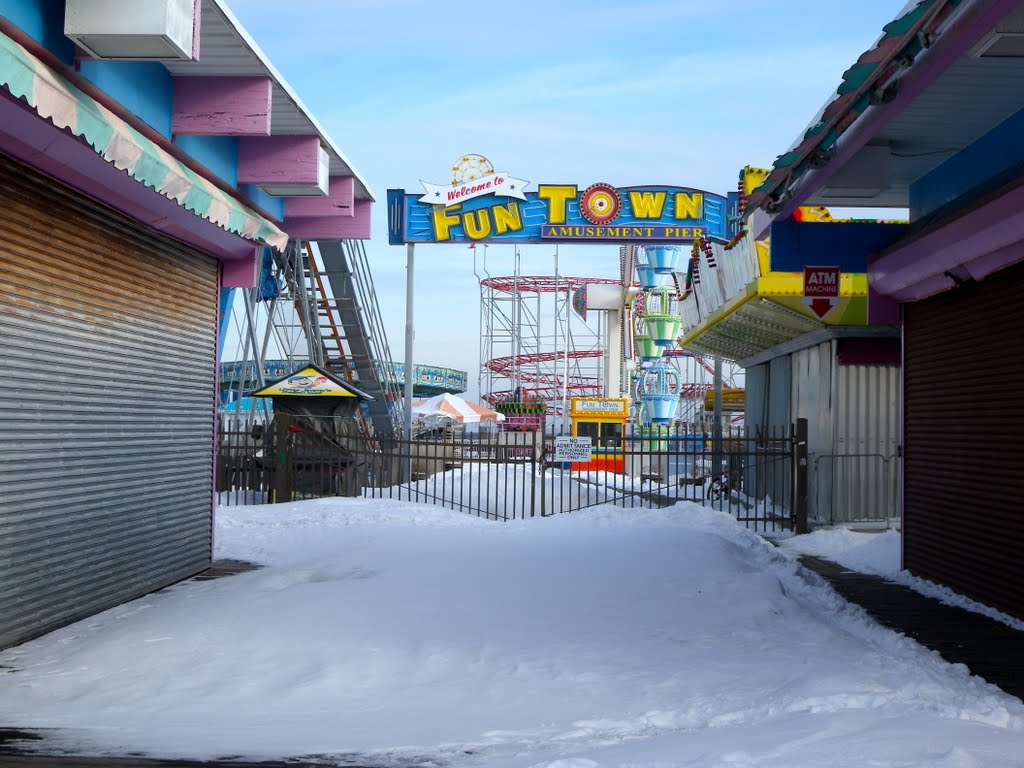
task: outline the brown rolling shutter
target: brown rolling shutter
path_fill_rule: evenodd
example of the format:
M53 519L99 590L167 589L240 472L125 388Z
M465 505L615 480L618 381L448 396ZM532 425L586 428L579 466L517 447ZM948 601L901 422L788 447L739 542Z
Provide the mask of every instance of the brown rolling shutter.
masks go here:
M905 566L914 574L945 585L961 593L1016 616L1024 616L1024 513L1020 507L1024 492L1024 344L1024 267L1023 263L996 273L980 283L967 283L941 295L905 306L904 556Z
M212 503L211 483L218 269L217 260L153 232L0 155L0 263L3 269L0 315L0 647L9 646L189 576L206 567L210 558Z

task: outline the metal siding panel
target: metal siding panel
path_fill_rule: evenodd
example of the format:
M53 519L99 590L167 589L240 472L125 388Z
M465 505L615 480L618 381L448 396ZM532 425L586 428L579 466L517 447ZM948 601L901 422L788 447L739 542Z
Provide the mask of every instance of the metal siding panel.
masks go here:
M835 340L794 352L792 356L792 379L794 418L806 418L808 422L808 443L811 466L808 505L809 518L821 523L844 523L869 520L884 520L894 515L896 472L894 455L898 439L897 402L899 371L895 366L840 366L837 362Z
M1024 517L1020 512L1020 500L1024 493L1024 453L1020 436L1024 426L1024 399L1021 384L1024 379L1024 357L1021 353L1020 328L1024 326L1024 268L1024 263L1001 271L980 283L966 283L955 290L905 307L904 458L904 566L914 574L938 582L972 598L1024 619Z
M794 419L803 418L808 421L808 459L810 466L808 497L808 515L810 519L819 520L830 496L830 486L822 484L830 479L830 475L818 475L814 470L819 456L831 454L832 433L831 422L831 404L833 344L832 340L793 352L792 357L792 391Z
M790 424L790 405L792 380L791 375L791 363L789 355L773 359L769 363L768 420L768 427L783 427Z
M898 366L851 366L836 366L837 390L837 406L835 413L834 479L832 521L843 523L870 520L887 520L897 517L896 492L898 476L897 448L899 439L899 393L900 370Z
M8 285L0 298L0 363L7 374L0 382L0 636L0 647L17 643L192 575L208 565L211 547L213 423L218 266L216 260L151 232L0 156L0 199L6 212L0 220L0 252Z
M767 431L779 434L788 433L791 422L791 395L792 381L791 358L787 354L768 361L768 394ZM778 463L762 479L766 492L779 504L787 508L792 501L792 478L788 468L782 463Z
M747 427L752 430L767 425L768 417L768 385L769 367L767 363L746 368L744 372L745 402L745 420Z
M808 419L808 450L814 452L831 450L831 380L832 342L828 341L792 354L792 376L794 419L803 418Z

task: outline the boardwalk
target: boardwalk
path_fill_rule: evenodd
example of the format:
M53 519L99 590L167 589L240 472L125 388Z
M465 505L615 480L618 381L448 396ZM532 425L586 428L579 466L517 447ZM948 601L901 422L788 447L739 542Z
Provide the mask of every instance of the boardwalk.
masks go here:
M980 614L947 605L902 586L877 577L850 571L830 561L811 556L803 556L799 560L804 566L825 578L847 600L862 607L880 623L915 640L924 646L939 653L949 662L963 664L974 674L985 679L1010 694L1024 700L1024 633Z

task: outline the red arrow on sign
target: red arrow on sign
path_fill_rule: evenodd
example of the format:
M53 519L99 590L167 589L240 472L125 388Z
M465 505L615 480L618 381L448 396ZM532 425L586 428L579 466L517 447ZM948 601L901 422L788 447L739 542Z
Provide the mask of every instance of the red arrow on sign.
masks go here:
M819 319L823 319L839 302L840 290L840 269L835 266L808 266L804 268L803 293L803 302Z
M808 306L814 314L820 318L822 318L834 308L838 302L834 299L818 298L808 302Z

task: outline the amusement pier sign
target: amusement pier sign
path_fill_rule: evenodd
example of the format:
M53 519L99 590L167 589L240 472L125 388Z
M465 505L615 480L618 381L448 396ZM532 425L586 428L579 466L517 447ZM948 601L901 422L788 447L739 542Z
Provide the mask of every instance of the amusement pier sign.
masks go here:
M727 197L683 187L651 186L617 188L602 182L583 187L567 184L538 184L535 191L526 191L530 182L493 169L488 160L478 155L466 155L453 165L451 185L422 182L424 193L408 193L404 190L388 190L389 243L394 244L417 243L642 243L646 242L687 243L703 237L727 242L732 235L728 212L731 201Z

